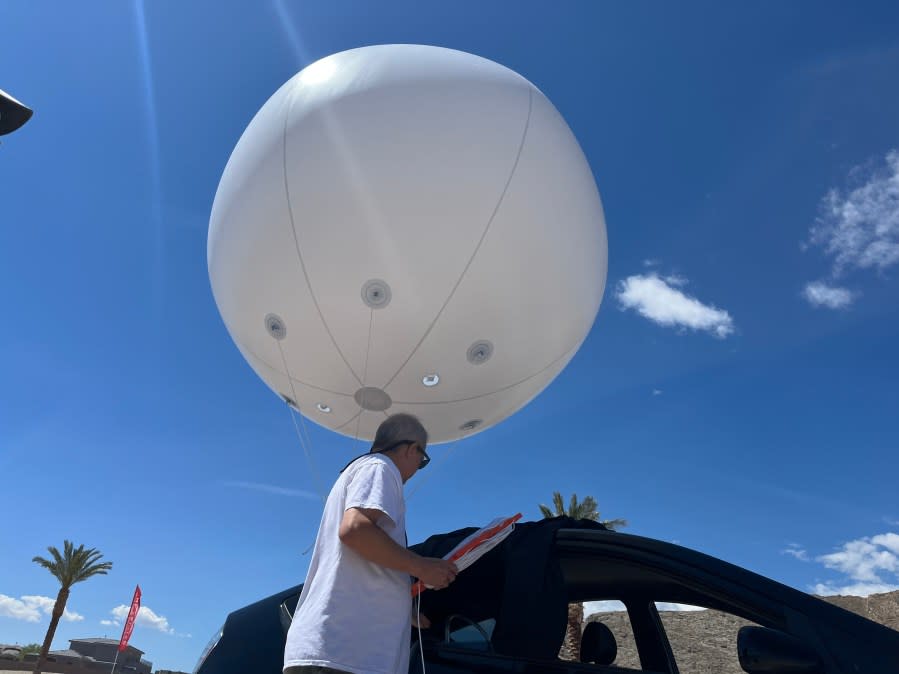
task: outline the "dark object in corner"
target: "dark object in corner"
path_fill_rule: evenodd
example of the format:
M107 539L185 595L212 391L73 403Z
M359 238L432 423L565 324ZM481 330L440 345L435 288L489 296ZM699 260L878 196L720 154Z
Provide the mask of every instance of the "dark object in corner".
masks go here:
M744 626L738 632L738 654L740 665L744 671L753 674L777 674L781 673L800 674L816 674L822 671L822 662L817 653L796 637L776 630L758 626Z
M8 134L16 130L26 123L31 117L33 113L31 109L24 105L2 90L0 90L0 135Z

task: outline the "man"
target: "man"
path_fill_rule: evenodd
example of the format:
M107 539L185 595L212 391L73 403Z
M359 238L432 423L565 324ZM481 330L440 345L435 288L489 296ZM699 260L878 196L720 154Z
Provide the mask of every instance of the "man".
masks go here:
M306 581L286 640L284 674L347 672L354 674L404 674L408 671L412 610L410 575L435 588L443 589L454 580L458 569L449 561L421 556L406 548L403 484L428 463L426 430L415 416L398 413L385 420L378 429L370 453L354 460L342 472L327 498Z

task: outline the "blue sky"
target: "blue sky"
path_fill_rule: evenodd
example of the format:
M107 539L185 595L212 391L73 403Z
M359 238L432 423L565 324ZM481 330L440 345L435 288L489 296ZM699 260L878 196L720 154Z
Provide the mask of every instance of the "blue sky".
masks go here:
M519 512L534 519L555 490L596 496L603 516L628 518L630 532L680 542L807 591L864 593L899 588L899 443L897 386L899 322L899 42L896 4L801 2L723 8L719 3L443 3L288 2L98 2L63 5L22 1L0 4L0 87L35 109L34 118L0 145L2 221L0 228L0 461L5 528L0 553L0 642L41 642L57 581L30 560L66 538L98 548L115 564L111 574L75 586L53 647L64 648L70 638L121 634L121 609L140 582L145 609L131 640L157 667L189 670L228 611L303 580L320 513L319 486L307 466L286 409L243 361L218 316L206 273L206 236L211 202L227 158L254 113L277 88L306 64L334 52L369 44L415 42L466 50L502 63L534 82L561 111L585 150L603 198L609 232L609 277L596 325L580 351L551 387L511 419L458 445L434 447L432 466L409 484L409 540ZM361 446L309 423L315 465L326 483Z

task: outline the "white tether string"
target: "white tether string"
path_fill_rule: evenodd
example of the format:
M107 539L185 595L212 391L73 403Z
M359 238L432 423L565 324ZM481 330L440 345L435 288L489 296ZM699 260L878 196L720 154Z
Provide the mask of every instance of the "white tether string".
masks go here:
M312 473L317 491L324 505L326 499L317 468L312 459L310 451L297 423L294 411L291 405L288 404L288 411L290 415L298 438L305 455L309 468ZM299 403L293 380L290 373L284 351L280 342L276 340L284 369L286 375L290 384L292 395L292 402L299 408ZM303 424L302 415L300 412L300 419ZM302 429L305 431L305 424ZM311 447L311 440L309 444Z

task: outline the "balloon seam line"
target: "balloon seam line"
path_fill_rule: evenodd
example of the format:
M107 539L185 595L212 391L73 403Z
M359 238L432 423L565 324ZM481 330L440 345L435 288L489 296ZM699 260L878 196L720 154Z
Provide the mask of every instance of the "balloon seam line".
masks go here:
M458 279L435 317L415 347L396 372L381 389L385 389L390 385L412 358L429 335L451 300L461 283L478 253L503 202L516 172L527 137L532 112L533 90L529 85L528 90L528 111L517 154L511 170L503 190L475 248Z
M469 397L451 400L435 401L396 401L395 404L402 405L420 405L424 406L465 402L482 398L509 390L522 384L538 376L562 360L567 356L572 355L580 345L580 344L567 351L537 371L518 381L489 392Z
M283 174L285 194L290 222L290 228L301 269L312 299L323 326L341 358L352 375L362 387L363 384L349 363L339 346L326 321L314 292L303 258L297 236L293 211L291 202L287 168L287 128L294 98L294 91L291 92L285 113L282 141L283 159Z
M315 389L322 392L352 398L353 394L330 390L299 379L288 374L288 379L292 382L296 382L306 387ZM277 372L277 368L250 348L244 343L237 339L233 340L250 354L257 360L268 368Z
M349 425L356 420L358 416L362 413L362 409L349 419L338 426L335 427L331 430L338 431L344 428Z
M367 372L372 336L374 311L373 307L370 311L370 316L366 352L363 371L363 378L361 383L362 389L362 401L359 403L360 407L354 440L354 444L358 443L361 420L365 409L364 405L367 392L365 389L367 376Z

